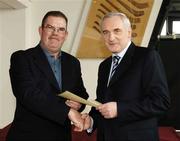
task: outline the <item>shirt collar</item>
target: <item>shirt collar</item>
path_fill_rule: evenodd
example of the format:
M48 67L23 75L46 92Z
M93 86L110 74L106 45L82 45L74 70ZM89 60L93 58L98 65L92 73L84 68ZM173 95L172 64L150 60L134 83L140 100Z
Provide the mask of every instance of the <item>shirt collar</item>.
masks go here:
M118 54L113 53L112 56L113 57L117 55L122 59L125 54L131 43L131 41L129 41L127 45L121 52L117 53Z
M47 57L53 57L54 59L54 56L50 54L46 48L41 47L43 51ZM58 59L60 58L61 54L61 52L59 52Z

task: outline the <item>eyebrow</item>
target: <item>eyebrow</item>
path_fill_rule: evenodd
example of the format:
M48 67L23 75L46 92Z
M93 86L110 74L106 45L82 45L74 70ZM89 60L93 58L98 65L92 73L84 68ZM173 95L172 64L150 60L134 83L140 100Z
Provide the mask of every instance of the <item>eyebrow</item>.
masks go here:
M122 30L121 28L117 27L118 28L114 28L113 31ZM101 31L103 32L108 31L110 30L105 29L103 30Z
M56 27L50 24L46 24L47 27L47 25L50 26L57 28L65 28L66 26L65 27L63 26Z

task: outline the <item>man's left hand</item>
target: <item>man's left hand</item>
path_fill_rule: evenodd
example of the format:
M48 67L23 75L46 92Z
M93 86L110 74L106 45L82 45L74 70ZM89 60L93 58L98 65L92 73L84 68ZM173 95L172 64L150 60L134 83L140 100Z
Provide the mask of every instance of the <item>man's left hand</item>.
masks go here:
M101 106L96 107L96 110L98 110L104 118L108 119L117 117L117 103L115 102L109 102L107 103L99 105Z
M73 109L78 111L81 107L81 104L78 102L70 100L66 100L66 102L65 102L67 106L68 106L72 108L73 108Z

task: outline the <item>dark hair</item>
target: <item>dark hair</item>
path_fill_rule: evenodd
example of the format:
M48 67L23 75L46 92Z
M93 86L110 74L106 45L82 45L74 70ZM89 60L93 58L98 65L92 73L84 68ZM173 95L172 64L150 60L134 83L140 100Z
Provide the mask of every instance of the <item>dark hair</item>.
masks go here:
M50 11L46 13L42 20L42 22L41 26L43 27L46 21L46 20L49 16L60 17L64 18L66 22L66 27L68 23L68 20L64 13L63 13L60 11Z

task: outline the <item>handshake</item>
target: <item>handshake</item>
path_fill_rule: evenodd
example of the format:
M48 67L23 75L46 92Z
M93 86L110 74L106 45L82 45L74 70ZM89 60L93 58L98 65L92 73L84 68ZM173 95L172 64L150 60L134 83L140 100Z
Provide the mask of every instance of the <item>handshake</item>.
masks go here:
M68 114L68 117L71 121L75 127L74 126L74 131L80 132L84 130L88 130L86 129L90 128L91 124L91 120L90 116L86 113L82 114L77 111L80 109L81 105L80 103L70 100L67 100L66 102L66 106L67 104L70 108L70 110Z
M82 114L77 111L80 109L81 105L80 103L70 100L67 100L66 103L66 105L70 107L70 112L69 110L68 116L71 121L74 125L75 126L74 131L81 132L81 131L89 129L91 126L92 128L92 120L90 116L86 113ZM99 111L99 112L102 116L103 117L107 119L111 119L117 117L117 103L115 102L106 102L108 103L101 104L95 108L97 109L95 110Z
M86 130L91 127L91 120L90 116L86 113L82 114L75 110L74 109L70 109L70 113L69 111L70 114L71 112L73 113L71 117L70 115L69 118L75 127L74 126L74 131L80 132L84 130ZM71 110L72 110L74 110L72 111Z

